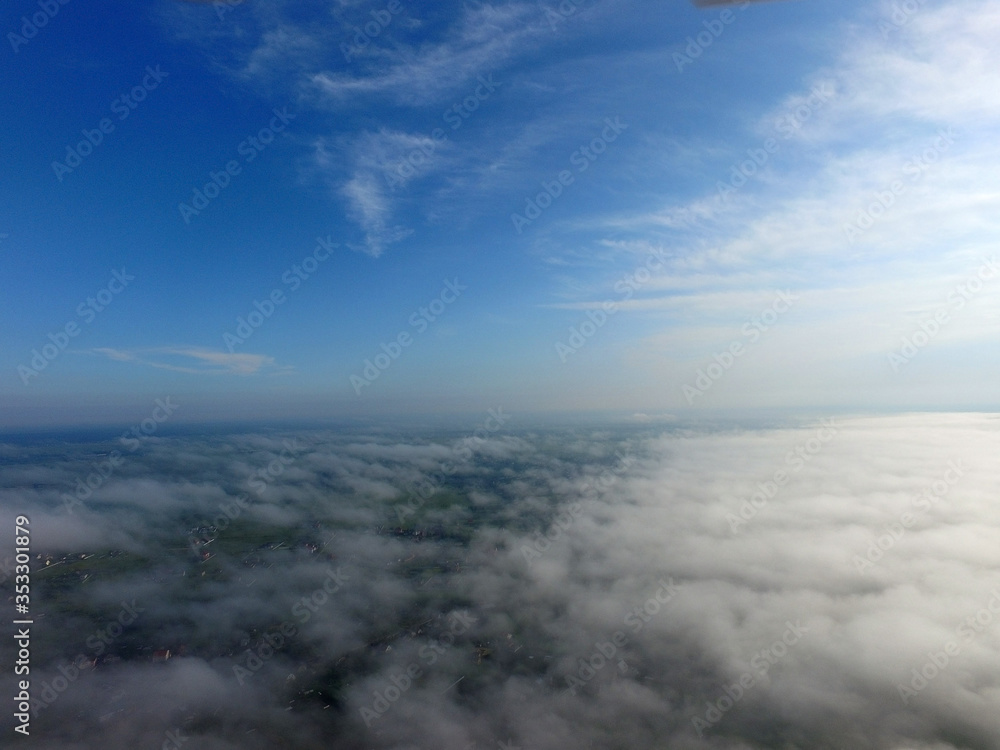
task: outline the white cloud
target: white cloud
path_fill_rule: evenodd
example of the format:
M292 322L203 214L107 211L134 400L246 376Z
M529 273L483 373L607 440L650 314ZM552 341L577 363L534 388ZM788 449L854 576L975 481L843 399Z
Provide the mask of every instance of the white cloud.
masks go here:
M91 351L117 361L127 361L157 368L193 374L232 375L250 375L277 369L287 372L287 368L277 368L274 358L266 355L243 353L234 353L197 347L156 347L133 350L122 350L110 348L96 348Z
M885 3L842 31L844 44L834 61L772 107L742 139L733 139L732 164L737 166L771 137L778 146L761 167L747 161L751 176L722 199L716 187L731 180L730 166L718 167L705 180L706 193L641 213L606 215L600 251L613 253L615 273L581 285L555 307L593 310L609 299L632 316L631 343L593 340L596 351L614 351L623 363L669 383L670 400L652 402L670 408L682 382L689 381L700 350L725 348L763 297L788 288L802 299L768 342L764 380L738 381L741 393L796 392L820 404L838 390L823 373L835 372L859 386L865 380L891 399L904 387L925 396L941 387L929 370L917 380L883 379L887 354L926 317L944 306L950 292L995 253L995 238L1000 232L999 195L993 175L1000 170L1000 107L993 92L1000 89L1000 50L994 42L1000 26L1000 6L991 1L969 0L956 3L921 3L904 25L884 34L878 21L890 18L898 4ZM981 292L961 313L952 308L951 320L934 342L936 364L951 357L967 383L977 379L969 367L981 351L996 345L997 296L994 290ZM634 272L651 250L659 252L665 264L627 300L613 287L625 272ZM601 233L600 220L582 219L554 227L582 237ZM937 398L956 398L954 383ZM822 101L809 100L812 91L823 92Z
M4 447L18 460L0 464L0 512L8 519L30 507L41 553L111 548L141 552L124 568L72 590L73 609L50 608L47 628L76 649L102 624L85 618L133 597L144 611L131 632L187 651L164 666L131 654L74 683L45 713L46 747L70 748L56 731L78 728L107 748L133 747L153 716L159 733L177 708L187 735L212 745L262 748L280 733L298 747L487 747L509 737L515 747L555 750L613 742L623 748L767 748L783 737L797 747L937 748L993 746L1000 703L1000 487L1000 418L966 413L847 418L772 427L710 429L665 415L638 415L644 426L494 436L469 446L456 435L434 443L391 436L314 432L297 435L291 449L284 434L151 438L69 517L58 509L63 488L94 470L94 445L61 444L58 459L47 446ZM186 542L192 524L212 524L262 470L269 479L207 547L211 560L192 554ZM297 633L268 654L237 694L233 670L283 621L293 621ZM347 573L346 584L302 622L291 614L335 566ZM361 712L413 663L422 669L368 727ZM395 512L413 481L435 477L441 492L401 521ZM912 696L899 694L919 669L948 648L949 657ZM40 650L31 666L50 683L65 656ZM442 640L457 610L475 618L467 631ZM706 716L706 702L723 708L701 739L693 719ZM333 674L339 709L314 692ZM747 674L752 681L733 702L719 700ZM664 580L677 590L660 605ZM568 693L570 676L584 683Z
M539 35L551 36L551 30L539 7L523 3L511 3L503 5L466 8L441 42L414 47L377 38L371 44L379 53L362 72L346 69L317 72L304 82L304 91L336 105L356 96L384 95L400 103L412 105L428 103L454 91L469 80L471 72L494 70L538 43Z

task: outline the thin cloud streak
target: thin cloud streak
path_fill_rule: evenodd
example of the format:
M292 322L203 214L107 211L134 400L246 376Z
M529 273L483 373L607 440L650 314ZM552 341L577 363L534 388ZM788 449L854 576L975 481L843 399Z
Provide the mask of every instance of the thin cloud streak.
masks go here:
M94 353L103 355L115 361L135 363L156 368L193 374L227 375L253 375L276 368L275 358L265 355L242 353L233 353L196 347L158 347L133 350L123 350L105 347L90 350ZM163 361L162 358L151 358L146 355L162 355L197 361L202 367L182 366Z

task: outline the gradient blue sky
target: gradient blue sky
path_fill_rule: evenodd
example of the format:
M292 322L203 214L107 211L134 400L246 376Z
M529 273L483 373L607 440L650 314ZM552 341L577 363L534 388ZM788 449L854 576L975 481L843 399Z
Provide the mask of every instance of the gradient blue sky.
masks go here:
M688 2L460 3L286 1L209 4L160 0L144 3L70 1L30 38L19 39L25 15L46 14L35 1L16 0L3 8L0 242L0 427L128 422L147 417L155 399L169 396L182 405L175 419L315 418L408 413L609 409L648 415L779 406L825 409L995 408L1000 402L1000 279L987 263L999 253L1000 2L982 1L883 3L804 0L698 10ZM229 348L224 337L276 288L286 299L248 339ZM404 330L413 342L358 395L350 380ZM240 169L199 214L184 217L179 207L232 160ZM569 185L520 232L510 217L562 174ZM105 119L108 132L71 172L52 166ZM339 245L295 290L287 274L313 252L320 237ZM413 319L455 279L466 288L424 331ZM22 369L71 322L79 332L35 376ZM122 270L135 278L98 314L77 312ZM276 107L295 117L259 152L244 141L272 123ZM570 334L613 302L615 311L577 349ZM355 46L356 27L392 18L364 47ZM145 81L149 91L124 118L121 97ZM731 366L697 378L738 343ZM756 155L744 185L732 171ZM409 157L419 165L402 177L397 167ZM167 73L154 89L147 70ZM924 342L906 354L903 338ZM779 290L794 302L774 305Z

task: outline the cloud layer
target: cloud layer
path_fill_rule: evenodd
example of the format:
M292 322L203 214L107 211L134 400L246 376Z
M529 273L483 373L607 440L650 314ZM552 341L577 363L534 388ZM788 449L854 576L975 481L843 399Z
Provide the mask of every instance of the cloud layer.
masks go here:
M487 421L477 432L443 434L432 440L378 433L245 434L195 438L145 438L134 452L119 444L4 446L2 516L30 515L39 561L34 572L38 621L32 673L36 698L45 683L63 687L32 725L47 748L160 746L172 730L190 737L191 747L486 748L647 747L996 748L1000 652L1000 520L993 501L1000 486L998 421L993 414L916 414L754 428L704 429L678 422L615 429L520 432ZM123 459L89 494L72 488L100 473L111 449ZM59 679L83 655L72 681Z

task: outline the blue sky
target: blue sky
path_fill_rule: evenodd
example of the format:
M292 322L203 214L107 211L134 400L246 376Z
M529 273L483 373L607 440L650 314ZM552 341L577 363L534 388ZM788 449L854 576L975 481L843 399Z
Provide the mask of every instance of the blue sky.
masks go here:
M180 402L176 420L316 418L435 412L619 410L647 420L691 410L995 408L999 402L998 121L1000 3L983 1L886 3L792 1L699 9L686 2L479 3L311 2L41 4L19 0L3 10L0 232L0 427L127 422L145 417L158 397ZM274 293L279 301L247 338L237 328Z

